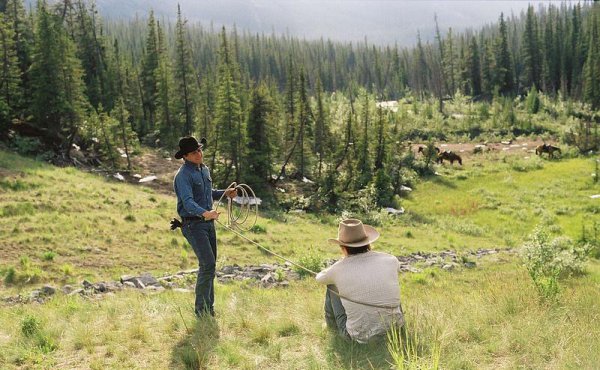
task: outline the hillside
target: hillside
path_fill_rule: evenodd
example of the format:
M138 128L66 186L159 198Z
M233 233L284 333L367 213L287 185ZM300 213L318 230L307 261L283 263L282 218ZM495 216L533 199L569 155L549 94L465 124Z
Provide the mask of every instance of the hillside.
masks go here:
M322 289L310 279L292 280L287 288L265 289L250 281L217 284L217 321L194 321L191 306L193 292L169 290L158 293L130 290L94 296L57 294L42 304L0 305L0 368L38 367L77 368L308 368L331 369L368 368L387 369L395 360L384 341L358 347L338 340L322 326ZM59 168L0 151L0 261L0 297L23 293L43 284L78 284L83 280L115 280L121 275L148 271L157 276L193 266L195 258L179 233L167 231L168 219L174 215L174 196L142 186L119 183L115 180L69 168ZM597 318L600 301L600 263L592 258L586 265L586 273L560 280L561 291L555 304L541 302L517 253L501 253L492 257L473 260L475 268L441 269L418 264L416 272L401 275L402 298L409 325L410 338L417 354L409 363L441 368L512 368L526 365L535 368L593 368L600 360L596 349L600 345ZM417 251L455 250L460 253L481 248L519 248L535 226L542 223L557 234L579 239L584 226L588 231L600 221L598 200L589 197L600 192L600 186L592 182L593 161L585 158L540 159L529 154L509 155L501 151L471 158L463 167L436 165L437 176L423 179L403 202L407 214L396 217L371 215L382 235L374 248L400 256ZM267 232L248 236L296 261L310 254L321 259L339 257L337 250L325 241L336 233L338 215L269 212L257 221ZM221 228L219 266L278 261ZM8 284L6 274L12 265L16 279Z

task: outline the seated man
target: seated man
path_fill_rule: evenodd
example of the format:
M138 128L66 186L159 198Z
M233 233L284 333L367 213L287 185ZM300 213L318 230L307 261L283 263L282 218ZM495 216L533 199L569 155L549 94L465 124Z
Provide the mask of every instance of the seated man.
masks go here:
M400 290L398 276L400 264L397 258L389 254L371 251L371 243L378 239L379 234L372 226L364 225L360 220L352 219L346 219L339 224L338 239L329 239L330 242L340 245L344 257L327 269L319 273L316 277L317 282L327 285L325 301L325 317L327 325L344 337L352 339L360 343L365 343L371 338L380 334L384 334L391 325L403 326L404 321L400 301Z

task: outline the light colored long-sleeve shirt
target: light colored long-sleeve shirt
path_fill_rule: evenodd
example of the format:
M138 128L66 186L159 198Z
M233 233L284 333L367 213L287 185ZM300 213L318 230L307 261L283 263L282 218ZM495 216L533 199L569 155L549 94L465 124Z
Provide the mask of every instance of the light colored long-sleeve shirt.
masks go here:
M346 329L351 338L359 342L364 343L374 336L385 333L392 323L403 324L403 318L400 306L400 289L398 275L400 264L397 258L385 253L370 251L360 254L351 255L340 260L327 269L317 274L316 279L320 284L334 284L337 288L347 315ZM382 306L393 306L397 308L386 308L374 307L349 301L343 297L359 302Z

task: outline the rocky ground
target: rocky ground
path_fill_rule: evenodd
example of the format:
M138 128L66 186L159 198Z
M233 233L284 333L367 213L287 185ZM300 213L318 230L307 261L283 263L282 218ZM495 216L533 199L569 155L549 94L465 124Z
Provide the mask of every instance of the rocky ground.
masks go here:
M25 294L0 298L0 302L6 305L25 304L42 304L57 294L72 295L79 295L92 299L97 299L107 294L111 294L126 289L135 289L149 293L170 290L182 292L193 292L196 278L197 269L191 269L160 277L156 277L147 272L140 275L122 276L119 281L99 282L94 283L85 280L79 285L66 285L58 287L49 284ZM480 249L473 252L460 254L453 251L444 251L436 253L419 252L397 257L401 265L401 273L416 273L421 272L423 268L439 268L449 271L459 268L477 268L479 259L500 253L509 254L515 251L511 249ZM246 281L258 287L264 288L287 287L290 281L300 279L301 275L294 269L292 263L286 262L282 264L266 264L245 266L233 265L224 266L216 273L219 283L226 283L234 281ZM326 264L331 266L336 260L328 260Z

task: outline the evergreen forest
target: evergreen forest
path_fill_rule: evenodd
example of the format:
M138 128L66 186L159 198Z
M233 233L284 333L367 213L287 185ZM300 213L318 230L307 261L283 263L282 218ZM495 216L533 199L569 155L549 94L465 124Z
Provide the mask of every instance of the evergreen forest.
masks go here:
M410 143L485 141L526 135L544 135L561 141L584 153L598 148L597 125L600 121L600 6L596 3L555 3L512 16L500 14L497 22L481 29L462 32L437 29L435 41L423 42L417 33L414 47L301 39L287 35L265 34L187 23L184 9L178 8L175 24L156 18L151 10L146 19L104 20L91 1L63 0L50 4L42 0L28 10L22 0L0 0L0 140L13 150L57 163L87 164L115 170L131 169L131 159L147 147L160 148L167 158L175 152L179 138L188 135L207 138L205 161L211 168L217 185L224 186L233 181L244 181L265 197L281 179L290 178L318 183L318 193L305 207L335 211L341 196L351 189L363 197L370 194L378 206L392 205L402 186L433 171L431 158L419 162L409 148ZM384 103L393 101L394 109Z

